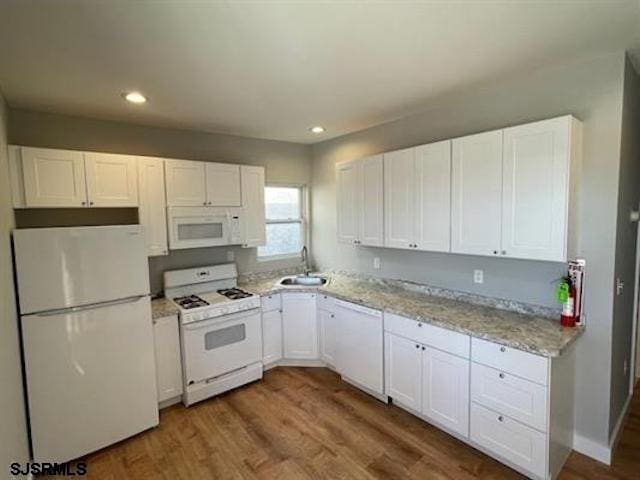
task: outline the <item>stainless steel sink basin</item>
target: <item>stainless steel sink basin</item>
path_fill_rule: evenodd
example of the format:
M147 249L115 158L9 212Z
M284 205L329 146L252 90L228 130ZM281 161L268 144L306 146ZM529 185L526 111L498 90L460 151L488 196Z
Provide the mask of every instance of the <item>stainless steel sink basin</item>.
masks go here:
M310 275L298 275L296 276L286 277L280 280L279 284L283 286L307 286L318 287L327 284L327 279L323 277Z

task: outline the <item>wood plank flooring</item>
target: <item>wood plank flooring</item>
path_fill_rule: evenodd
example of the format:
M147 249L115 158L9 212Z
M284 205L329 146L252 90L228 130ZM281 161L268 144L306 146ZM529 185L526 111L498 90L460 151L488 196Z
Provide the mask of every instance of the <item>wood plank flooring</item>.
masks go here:
M88 465L88 478L110 480L171 479L375 479L510 479L523 478L518 473L398 408L385 405L343 382L331 370L320 368L280 368L267 371L263 380L186 409L179 404L162 411L160 426L84 458ZM640 395L636 395L612 466L608 467L576 453L572 454L560 477L565 480L586 479L640 479Z

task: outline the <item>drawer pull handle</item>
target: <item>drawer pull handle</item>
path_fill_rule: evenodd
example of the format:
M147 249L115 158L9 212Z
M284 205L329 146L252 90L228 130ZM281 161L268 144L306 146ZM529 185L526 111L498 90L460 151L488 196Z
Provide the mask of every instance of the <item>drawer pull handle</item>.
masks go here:
M498 416L498 420L501 422L503 422L504 419L503 416L499 415L501 416Z
M506 349L504 346L500 348L500 351L504 353L505 351L506 353Z
M504 379L505 376L504 373L499 373L499 378Z

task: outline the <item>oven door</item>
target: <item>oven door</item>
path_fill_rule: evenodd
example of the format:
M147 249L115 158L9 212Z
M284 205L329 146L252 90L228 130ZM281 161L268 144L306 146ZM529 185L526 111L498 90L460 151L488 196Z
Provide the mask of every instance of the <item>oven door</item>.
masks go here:
M226 245L230 244L230 215L228 211L202 207L174 207L168 209L169 245L172 250L178 249L195 248Z
M190 323L182 325L183 360L184 364L185 382L188 385L218 376L262 360L262 338L260 309L253 309L248 311L207 320Z

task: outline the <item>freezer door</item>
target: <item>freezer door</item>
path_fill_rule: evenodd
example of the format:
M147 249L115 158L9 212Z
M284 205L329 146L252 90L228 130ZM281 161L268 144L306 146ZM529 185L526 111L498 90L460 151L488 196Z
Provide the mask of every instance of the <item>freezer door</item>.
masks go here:
M36 462L66 462L107 446L158 424L157 397L152 324L149 298L147 296L53 314L38 314L21 317L25 360L25 367L33 456Z
M119 226L25 229L14 230L13 234L21 315L109 301L149 293L148 266L142 227L138 225Z

